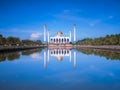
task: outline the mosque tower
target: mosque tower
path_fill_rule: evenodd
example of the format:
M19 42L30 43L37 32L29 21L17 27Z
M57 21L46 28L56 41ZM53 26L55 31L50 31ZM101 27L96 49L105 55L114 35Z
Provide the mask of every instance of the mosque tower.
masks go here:
M74 24L74 42L76 42L76 24Z
M46 43L46 24L44 24L44 43Z

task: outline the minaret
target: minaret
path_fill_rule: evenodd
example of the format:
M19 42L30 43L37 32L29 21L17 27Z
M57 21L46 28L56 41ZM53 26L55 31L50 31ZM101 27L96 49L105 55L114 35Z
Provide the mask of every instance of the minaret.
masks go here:
M72 60L71 57L71 49L70 51L70 64Z
M46 50L44 50L44 69L46 69Z
M74 51L74 68L76 68L76 51Z
M74 42L76 42L76 24L74 24Z
M49 49L48 50L48 62L50 62L50 58Z
M48 31L48 43L49 45L49 41L50 31Z
M46 43L46 24L44 24L44 43Z
M69 31L70 33L70 43L71 41L71 31Z

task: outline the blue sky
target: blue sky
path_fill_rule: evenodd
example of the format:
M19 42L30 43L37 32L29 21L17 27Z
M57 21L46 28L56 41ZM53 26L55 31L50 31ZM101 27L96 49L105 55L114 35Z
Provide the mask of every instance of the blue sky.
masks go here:
M65 35L69 35L68 31L72 30L73 33L73 25L76 24L77 26L77 40L78 40L89 37L91 38L104 36L107 34L116 34L120 33L120 0L0 0L0 34L1 34L6 37L11 36L19 37L21 39L39 39L43 41L43 25L45 24L47 25L47 29L51 31L51 36L55 35L57 31L62 31Z

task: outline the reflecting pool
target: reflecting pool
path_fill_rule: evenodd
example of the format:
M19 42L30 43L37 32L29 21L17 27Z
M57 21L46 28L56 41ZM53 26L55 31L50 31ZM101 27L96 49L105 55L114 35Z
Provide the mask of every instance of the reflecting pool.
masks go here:
M102 50L90 49L76 48L78 49L64 48L41 48L39 49L35 49L27 50L12 52L0 53L0 90L120 90L120 51Z

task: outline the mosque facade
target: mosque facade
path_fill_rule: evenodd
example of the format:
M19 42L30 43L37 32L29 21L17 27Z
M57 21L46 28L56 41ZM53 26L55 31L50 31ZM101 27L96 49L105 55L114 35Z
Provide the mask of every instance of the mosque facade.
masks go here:
M70 43L75 42L76 42L76 24L74 24L74 26L73 31L69 31L68 34L68 36L64 35L63 32L59 31L55 33L57 34L54 36L50 35L50 30L49 32L46 28L46 23L44 26L44 43L47 44L48 44L48 48L46 49L44 49L44 68L46 68L47 62L47 61L49 62L53 60L49 60L53 57L56 57L57 61L60 62L62 61L64 57L69 58L70 63L72 62L72 58L74 63L74 68L76 68L76 53L74 50L72 53L71 47L72 49L72 44ZM73 35L73 39L72 37Z
M76 42L76 24L74 24L74 31L73 29L74 32L73 34L74 36L72 41L72 34L70 30L68 33L70 34L67 36L63 35L63 32L59 31L57 33L55 36L51 36L50 33L50 31L47 31L46 27L46 23L44 26L44 43L47 43L48 45L51 44L68 44L72 42L73 41L74 42Z

